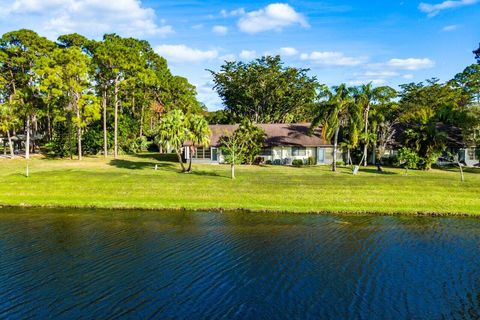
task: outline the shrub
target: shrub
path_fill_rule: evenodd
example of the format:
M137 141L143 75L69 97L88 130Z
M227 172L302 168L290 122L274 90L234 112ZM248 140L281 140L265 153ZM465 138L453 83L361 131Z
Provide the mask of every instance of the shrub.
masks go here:
M400 149L397 155L398 164L397 162L397 164L405 168L405 174L407 174L409 168L410 169L416 169L418 166L418 164L421 160L420 156L413 150L403 147L405 148Z
M265 164L270 165L272 165L273 164L271 160L266 160Z
M314 157L310 157L312 156L308 157L307 161L307 165L314 165L316 164L315 161Z
M303 160L299 159L295 159L292 161L292 165L298 167L302 166L304 164Z

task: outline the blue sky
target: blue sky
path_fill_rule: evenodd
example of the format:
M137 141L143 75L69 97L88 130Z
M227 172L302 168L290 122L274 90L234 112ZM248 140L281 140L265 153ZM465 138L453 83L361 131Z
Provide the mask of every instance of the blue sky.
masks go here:
M113 1L91 0L22 0L10 1L0 0L0 33L22 28L30 28L52 39L63 33L76 32L98 39L107 32L147 39L158 53L166 57L173 72L186 77L197 86L199 99L211 110L222 108L220 100L212 89L211 76L205 69L218 70L224 60L239 60L248 61L265 54L280 54L287 65L310 68L310 74L316 76L320 82L332 85L343 82L353 85L372 81L376 85L396 85L433 77L447 80L466 66L474 62L472 52L480 41L480 0L370 1L261 1L173 0L119 0Z

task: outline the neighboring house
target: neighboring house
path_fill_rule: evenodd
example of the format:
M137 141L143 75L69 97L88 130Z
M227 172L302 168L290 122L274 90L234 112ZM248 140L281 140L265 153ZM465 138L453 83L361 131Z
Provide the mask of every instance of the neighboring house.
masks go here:
M460 162L464 163L467 167L470 167L479 166L479 159L477 151L477 149L473 147L462 149L458 150L459 158Z
M310 123L303 123L301 124L258 124L257 126L265 131L265 145L258 157L264 162L270 162L273 164L283 164L290 165L294 159L300 159L307 163L308 159L312 158L315 164L331 164L333 160L333 145L322 137L322 133L321 128L317 128L310 136L309 133ZM224 160L220 150L219 142L221 137L232 132L238 128L238 124L234 125L209 125L212 133L210 140L210 145L204 148L198 147L193 155L190 155L189 148L185 148L185 153L184 155L187 160L192 156L192 162L201 163L223 163ZM342 161L342 152L338 147L337 156L338 161Z

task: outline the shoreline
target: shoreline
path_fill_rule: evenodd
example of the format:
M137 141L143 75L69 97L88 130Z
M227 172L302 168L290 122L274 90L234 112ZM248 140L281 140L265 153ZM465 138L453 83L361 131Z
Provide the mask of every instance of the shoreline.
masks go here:
M480 218L480 214L452 212L428 212L424 211L408 212L395 211L390 212L370 211L354 211L350 210L336 211L330 210L308 211L276 210L266 209L232 208L211 208L165 207L127 207L123 206L115 207L107 207L91 205L81 205L77 206L67 205L39 205L23 204L17 205L0 203L0 214L3 209L60 209L87 210L124 211L122 212L135 211L162 212L180 212L184 213L193 212L209 212L228 213L271 214L275 214L279 215L284 214L307 215L318 215L359 216L363 215L368 216L377 216L422 217L459 217Z

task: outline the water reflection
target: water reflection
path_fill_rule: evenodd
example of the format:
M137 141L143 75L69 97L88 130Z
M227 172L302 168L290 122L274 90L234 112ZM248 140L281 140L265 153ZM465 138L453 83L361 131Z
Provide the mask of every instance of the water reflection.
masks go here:
M480 318L480 219L459 218L288 215L232 213L130 212L87 210L39 210L1 209L0 218L0 318L160 318L273 318L277 319L360 318L370 319L401 318Z

